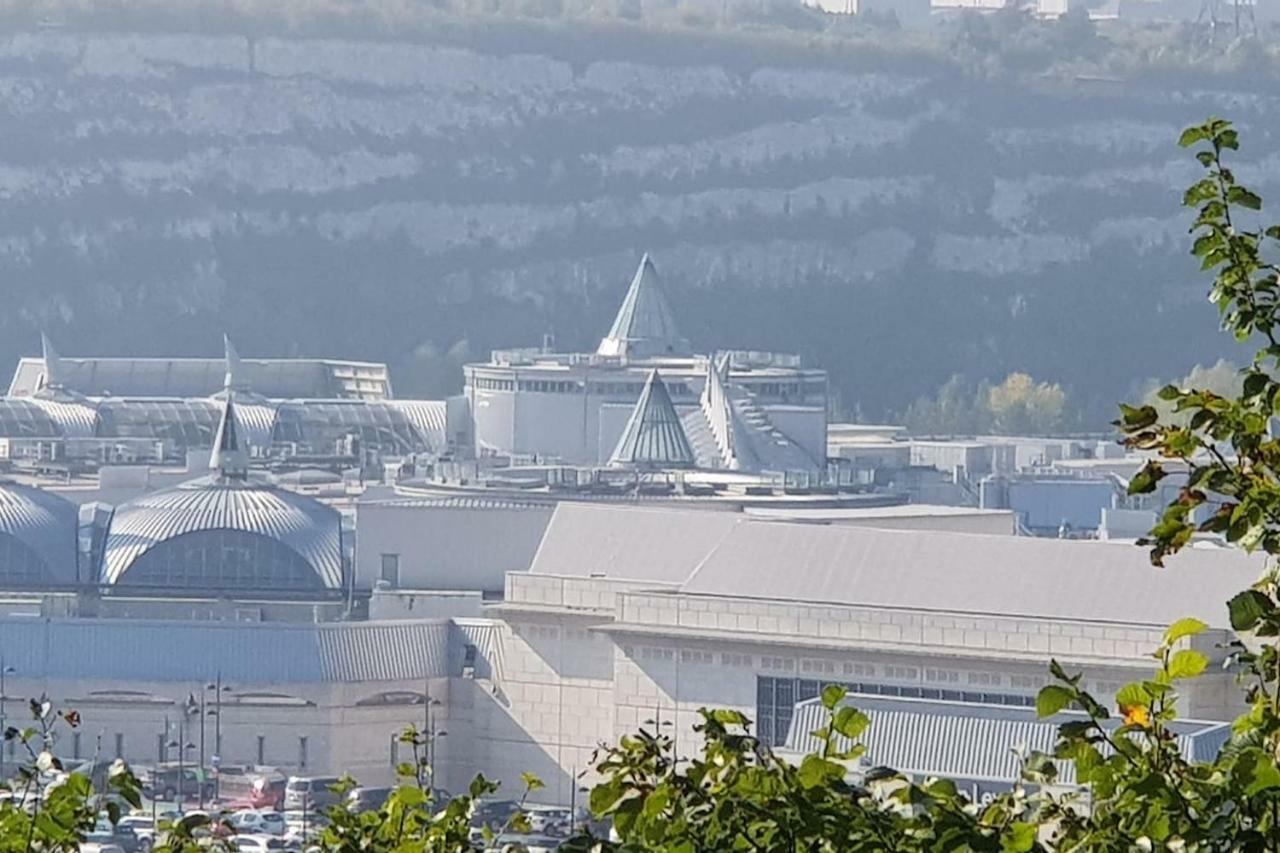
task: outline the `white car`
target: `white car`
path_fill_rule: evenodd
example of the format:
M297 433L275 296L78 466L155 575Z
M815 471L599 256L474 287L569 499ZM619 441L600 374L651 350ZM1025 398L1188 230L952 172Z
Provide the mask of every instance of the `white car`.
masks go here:
M238 834L259 834L279 837L284 835L287 829L286 821L283 815L274 811L245 810L230 815L227 819L228 823L235 829Z
M282 850L286 847L284 841L278 837L260 834L237 834L230 841L235 850L247 853L263 853L274 850Z
M124 853L123 848L117 845L108 843L85 842L79 845L79 849L80 853Z

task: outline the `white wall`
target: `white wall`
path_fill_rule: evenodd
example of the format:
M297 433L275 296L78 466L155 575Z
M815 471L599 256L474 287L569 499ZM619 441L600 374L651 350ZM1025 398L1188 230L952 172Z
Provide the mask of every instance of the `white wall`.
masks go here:
M506 572L527 571L551 517L553 506L506 509L409 506L370 502L357 505L356 584L360 589L370 589L380 577L382 554L399 554L400 587L416 589L501 591Z

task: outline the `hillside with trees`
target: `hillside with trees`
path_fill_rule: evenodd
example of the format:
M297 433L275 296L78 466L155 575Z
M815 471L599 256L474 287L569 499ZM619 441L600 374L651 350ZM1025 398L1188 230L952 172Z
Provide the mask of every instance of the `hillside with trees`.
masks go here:
M562 349L595 346L642 251L653 254L686 333L701 348L779 348L829 368L838 415L897 417L957 374L972 388L1022 372L1067 394L1069 427L1101 427L1113 402L1153 376L1179 375L1226 352L1194 284L1196 266L1180 249L1189 221L1173 204L1194 170L1171 145L1188 120L1228 109L1251 134L1237 171L1265 191L1280 178L1274 41L1207 42L1197 31L1103 29L1085 20L1038 22L1014 12L949 20L922 32L779 5L522 2L466 3L278 4L0 4L0 124L0 268L7 302L0 316L0 366L37 351L42 329L68 354L215 355L225 329L246 356L330 355L390 361L400 394L448 394L460 386L459 364L497 347L539 344L549 334ZM1161 331L1135 336L1127 324L1153 305Z

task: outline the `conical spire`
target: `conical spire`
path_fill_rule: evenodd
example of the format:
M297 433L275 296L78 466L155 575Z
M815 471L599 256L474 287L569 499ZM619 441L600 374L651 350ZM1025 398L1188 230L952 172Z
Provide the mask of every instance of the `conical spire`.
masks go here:
M64 379L61 358L47 335L43 331L41 335L42 357L44 364L44 388L57 389L63 387Z
M756 465L749 441L742 436L742 429L730 399L728 387L729 357L726 352L719 357L712 356L708 358L706 379L700 401L701 406L717 445L723 466L734 470L753 469Z
M598 355L639 358L667 355L688 355L689 342L679 334L670 308L662 292L657 272L647 252L642 259L608 335L601 342L597 350Z
M223 407L222 415L215 436L209 466L223 480L244 480L248 472L248 456L241 443L239 426L236 415L232 392L228 392Z
M666 388L657 371L653 370L649 375L643 390L609 461L610 466L657 469L694 467L696 461L694 453Z
M243 391L248 390L248 384L240 358L228 335L224 332L224 352L225 366L224 391Z

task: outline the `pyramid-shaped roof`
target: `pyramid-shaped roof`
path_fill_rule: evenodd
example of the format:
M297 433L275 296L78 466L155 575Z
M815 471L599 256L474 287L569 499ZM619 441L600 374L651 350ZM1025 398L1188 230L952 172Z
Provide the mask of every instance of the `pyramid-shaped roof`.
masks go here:
M43 387L47 389L61 389L63 385L63 374L61 358L46 333L41 332L42 358L44 365L44 382Z
M679 334L670 308L662 292L657 272L647 252L643 257L608 334L600 343L596 353L603 356L634 357L639 358L666 355L687 355L690 349L688 341Z
M232 393L228 391L224 404L221 418L215 436L209 466L220 478L230 480L244 480L248 472L248 457L240 438L239 430Z
M610 466L654 469L695 467L696 458L668 392L657 371L653 370L649 375L643 390L610 459Z

